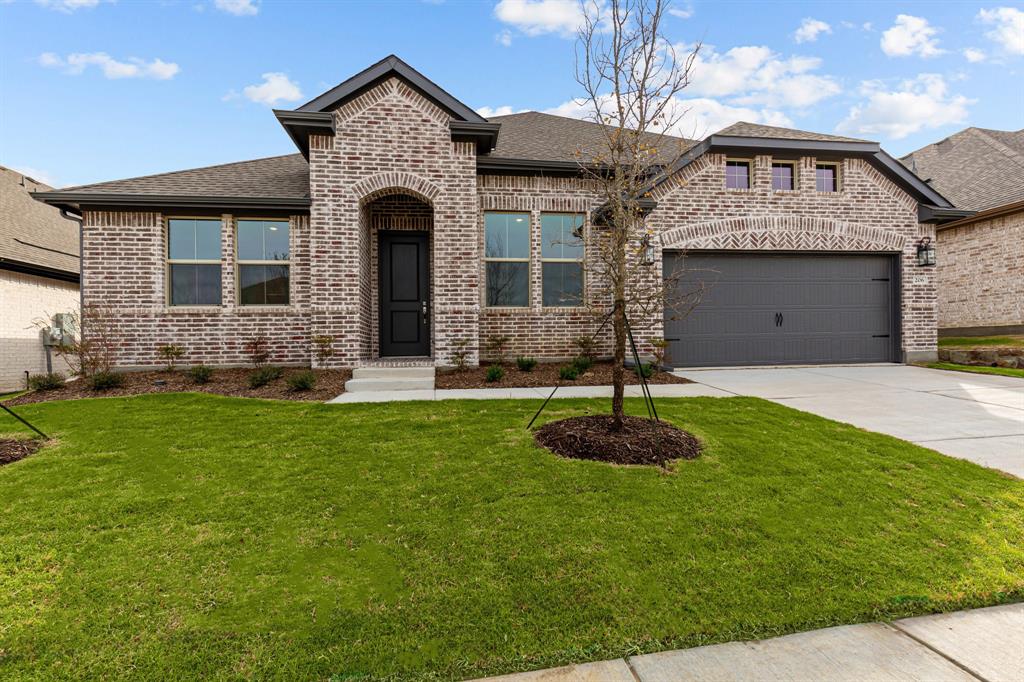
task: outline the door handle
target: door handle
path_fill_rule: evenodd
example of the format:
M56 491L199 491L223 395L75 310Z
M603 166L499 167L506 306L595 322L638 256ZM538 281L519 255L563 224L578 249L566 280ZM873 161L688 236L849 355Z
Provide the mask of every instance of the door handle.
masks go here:
M422 318L425 325L428 321L428 309L427 300L422 300L421 303L421 310Z
M784 319L784 315L781 313L779 313L779 325L780 327L783 325Z

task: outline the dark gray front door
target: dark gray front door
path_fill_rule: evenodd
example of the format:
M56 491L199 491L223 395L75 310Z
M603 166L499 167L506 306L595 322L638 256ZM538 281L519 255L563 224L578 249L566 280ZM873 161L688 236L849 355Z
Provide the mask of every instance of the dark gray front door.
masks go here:
M701 302L684 319L667 307L665 315L665 337L669 342L669 362L677 367L747 365L883 362L896 360L894 320L895 262L894 256L688 253L685 257L666 253L664 260L665 276L681 271L680 291L691 291L698 281L707 286Z
M429 235L423 232L381 231L378 235L379 246L380 354L384 356L425 356L430 354L429 314L430 310L429 289Z

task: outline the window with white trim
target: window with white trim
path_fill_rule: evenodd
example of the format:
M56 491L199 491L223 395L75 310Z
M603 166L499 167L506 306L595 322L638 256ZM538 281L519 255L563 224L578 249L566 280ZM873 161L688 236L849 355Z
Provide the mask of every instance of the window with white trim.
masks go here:
M485 227L484 231L485 245L484 253L486 288L486 306L491 307L525 307L529 305L530 214L526 213L507 213L487 212L485 216Z
M289 305L290 261L289 224L286 220L238 219L236 244L238 281L238 300L240 305Z
M568 307L581 306L583 302L583 269L584 247L583 230L584 218L583 214L541 214L542 305L546 307Z
M838 192L840 187L839 170L839 164L835 163L817 163L815 171L816 175L816 190L819 192Z
M168 218L167 234L168 304L172 306L197 306L220 305L222 300L221 289L221 219Z
M726 161L725 174L726 172L726 189L739 189L746 190L750 189L751 183L750 179L751 175L751 162L748 160L736 159L730 159Z

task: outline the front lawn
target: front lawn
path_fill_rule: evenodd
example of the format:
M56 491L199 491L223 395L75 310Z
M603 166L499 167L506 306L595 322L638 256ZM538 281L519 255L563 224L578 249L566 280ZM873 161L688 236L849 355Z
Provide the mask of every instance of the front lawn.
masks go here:
M983 374L997 375L1024 378L1024 369L985 366L979 365L966 365L947 362L935 362L924 365L929 368Z
M171 394L34 404L18 410L58 439L58 444L0 470L0 676L6 679L360 678L461 678L878 619L1024 599L1024 482L910 444L752 398L658 400L659 413L705 442L701 458L675 463L675 474L559 458L534 446L525 426L539 401L473 401L354 405L327 405ZM606 401L555 400L541 421L606 407ZM0 432L20 430L4 415Z
M941 347L970 347L993 346L1018 347L1024 347L1024 336L985 336L981 337L947 337L938 339L938 345Z

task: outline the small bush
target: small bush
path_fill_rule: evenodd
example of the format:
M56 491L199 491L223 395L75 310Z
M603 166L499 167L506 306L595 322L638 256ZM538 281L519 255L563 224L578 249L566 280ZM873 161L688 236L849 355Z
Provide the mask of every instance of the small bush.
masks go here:
M525 372L530 372L536 367L537 363L536 358L520 356L516 358L516 364L519 370Z
M33 390L44 391L57 389L65 384L65 378L63 374L56 372L51 373L30 375L28 379L28 388Z
M282 372L281 368L274 366L265 366L255 371L249 375L249 386L254 389L264 386L274 380L278 379L282 376Z
M165 362L165 370L169 372L174 371L177 361L185 355L185 348L177 344L163 344L158 347L158 356Z
M453 342L452 360L456 369L462 371L466 369L469 356L471 352L469 345L470 340L466 338L461 338Z
M197 384L204 384L208 383L212 375L213 369L204 365L198 365L189 369L188 373L192 381Z
M290 375L286 380L289 390L294 391L307 391L314 388L317 378L314 372L306 370Z
M314 346L317 359L320 367L330 358L334 355L334 337L330 335L314 335L311 340Z
M652 377L655 371L655 367L653 363L644 363L639 366L639 373L644 379L648 379Z
M487 346L493 359L500 364L506 362L507 349L510 337L506 335L489 335L487 342Z
M101 371L91 375L88 379L89 384L92 389L96 391L101 391L119 387L123 385L124 379L122 374L109 371Z
M486 375L486 381L490 383L500 381L504 375L504 369L498 365L493 365L488 367Z
M667 360L669 343L666 339L659 337L655 337L650 340L650 343L653 349L654 365L659 368L666 366Z
M592 336L580 336L573 339L573 342L579 350L579 355L587 358L592 361L596 358L597 342Z
M572 364L576 369L579 374L583 374L591 368L593 361L589 356L583 355L579 355L574 359Z
M574 380L579 376L579 371L575 365L567 365L559 368L559 375L560 379L570 381Z
M266 364L270 357L267 339L261 332L249 338L243 345L244 352L249 356L250 361L254 368L259 369Z

